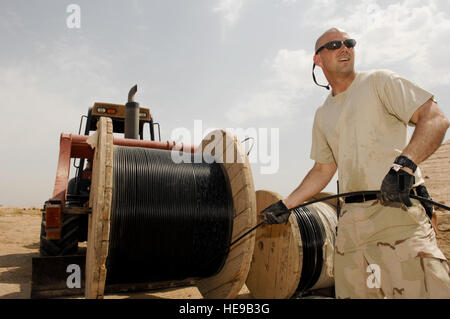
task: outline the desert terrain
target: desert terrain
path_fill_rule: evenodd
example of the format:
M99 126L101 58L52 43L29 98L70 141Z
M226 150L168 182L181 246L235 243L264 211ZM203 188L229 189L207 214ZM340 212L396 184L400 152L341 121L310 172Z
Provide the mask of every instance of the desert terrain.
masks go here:
M39 257L39 241L41 218L41 213L40 208L32 207L0 207L0 299L26 299L30 298L31 285L31 273L32 257ZM147 292L105 295L105 299L112 298L202 298L202 296L196 287L184 287L186 288L171 289L155 292ZM437 237L439 246L448 259L450 256L450 212L438 212L438 232ZM250 298L252 297L245 285L237 298Z
M39 208L35 207L0 207L0 299L26 299L30 298L31 289L32 257L39 257L39 240L42 214ZM130 298L197 298L203 298L197 287L185 287L183 288L177 288L167 289L156 292L140 292L121 294L113 294L105 295L105 299ZM248 289L244 286L237 298L251 298Z

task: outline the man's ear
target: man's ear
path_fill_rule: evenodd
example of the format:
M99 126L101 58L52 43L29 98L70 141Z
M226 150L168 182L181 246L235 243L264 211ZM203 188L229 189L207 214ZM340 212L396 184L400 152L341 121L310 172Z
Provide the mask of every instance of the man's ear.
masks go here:
M314 63L318 66L322 67L322 64L320 56L317 53L313 58Z

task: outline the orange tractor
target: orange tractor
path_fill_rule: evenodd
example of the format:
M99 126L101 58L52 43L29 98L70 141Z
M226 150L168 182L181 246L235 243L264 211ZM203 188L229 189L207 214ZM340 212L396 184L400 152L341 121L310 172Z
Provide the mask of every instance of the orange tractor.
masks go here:
M154 126L160 124L154 123L149 108L141 108L138 103L134 101L134 96L137 90L137 85L130 90L128 97L128 102L124 105L105 103L95 103L93 107L89 108L87 116L83 115L80 122L79 135L67 134L61 134L60 143L60 151L55 184L52 198L45 202L42 218L40 241L40 256L56 256L75 255L78 250L78 243L87 241L87 232L89 208L90 179L92 168L92 161L94 152L87 142L89 134L97 129L97 123L100 117L110 117L113 122L114 133L124 134L124 138L114 138L114 144L125 146L136 146L166 149L171 149L175 143L163 143L155 141ZM76 160L73 164L77 170L75 176L69 180L70 163L72 158ZM148 125L150 136L150 141L143 141L144 131ZM84 117L86 117L84 135L80 135ZM74 164L78 159L78 165Z
M40 257L32 258L32 269L31 298L44 298L83 294L86 256L86 249L79 249L79 243L87 241L89 215L91 211L90 195L91 177L93 169L94 150L90 143L90 133L97 130L97 123L101 117L111 117L114 136L113 145L171 150L194 152L193 146L178 145L174 142L161 142L159 123L154 123L149 108L141 108L138 103L133 100L137 89L135 85L128 93L128 102L124 105L105 103L95 103L88 111L87 116L82 115L78 135L61 133L60 142L60 149L55 182L52 197L44 203L42 218L40 240ZM80 270L80 286L67 288L68 272L75 264ZM72 158L76 169L75 177L69 179ZM148 127L150 135L150 140L144 140L144 131ZM157 124L159 141L155 141L154 129ZM84 135L80 135L83 122L85 123ZM116 137L118 133L123 134L124 138Z

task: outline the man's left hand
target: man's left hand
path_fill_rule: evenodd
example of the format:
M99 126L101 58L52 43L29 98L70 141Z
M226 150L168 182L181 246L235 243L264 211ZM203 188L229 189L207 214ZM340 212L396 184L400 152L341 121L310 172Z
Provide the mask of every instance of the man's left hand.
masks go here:
M381 187L381 198L382 202L386 202L390 201L395 202L400 202L404 204L409 207L411 207L412 203L409 197L410 191L412 187L415 182L415 177L412 175L401 169L397 171L391 168L388 173L383 180Z

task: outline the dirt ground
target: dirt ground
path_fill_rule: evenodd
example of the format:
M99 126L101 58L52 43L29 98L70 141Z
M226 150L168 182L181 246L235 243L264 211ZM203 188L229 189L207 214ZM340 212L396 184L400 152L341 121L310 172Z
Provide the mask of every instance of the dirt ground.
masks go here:
M41 217L41 213L39 208L18 207L0 207L0 299L26 299L30 297L31 285L31 265L32 257L39 257L39 240ZM105 299L114 298L202 298L202 296L196 287L188 287L161 291L157 292L109 295L105 296ZM438 233L437 237L439 246L448 259L450 259L450 213L438 212ZM250 298L252 297L245 285L237 298Z
M2 208L0 210L0 298L29 298L30 294L31 270L31 263L32 257L39 256L39 240L41 216L39 209L27 208Z
M0 207L0 299L26 299L30 298L31 289L32 257L39 257L39 242L41 219L41 212L39 208L25 207ZM132 298L159 298L180 299L203 298L197 287L184 287L186 288L168 289L156 292L147 292L105 295L105 299ZM248 289L244 286L239 294L238 298L252 298Z

